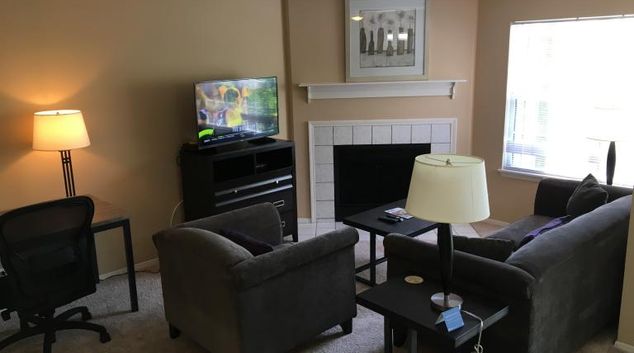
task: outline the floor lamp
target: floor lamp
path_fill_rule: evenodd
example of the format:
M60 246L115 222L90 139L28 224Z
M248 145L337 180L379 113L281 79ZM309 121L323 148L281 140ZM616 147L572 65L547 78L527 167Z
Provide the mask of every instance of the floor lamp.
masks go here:
M606 162L606 185L613 185L613 180L615 171L616 159L616 140L609 137L600 137L590 137L588 138L596 141L600 141L609 142L608 152Z
M416 157L406 205L407 212L415 217L440 223L438 230L438 243L443 291L432 296L431 303L434 308L442 311L454 307L460 307L463 301L461 297L451 292L451 285L453 273L453 239L451 231L451 223L470 223L480 221L488 218L490 214L484 161L478 157L441 154L427 154Z
M588 131L586 135L588 139L596 141L609 142L606 164L606 184L612 186L615 172L616 160L616 142L629 140L631 128L630 121L625 114L621 110L614 107L597 107L592 114L595 120L587 124Z
M75 196L75 189L71 155L71 150L89 146L90 142L81 111L77 110L55 110L38 112L34 113L33 145L33 150L50 151L60 151L63 172L66 197L70 197Z

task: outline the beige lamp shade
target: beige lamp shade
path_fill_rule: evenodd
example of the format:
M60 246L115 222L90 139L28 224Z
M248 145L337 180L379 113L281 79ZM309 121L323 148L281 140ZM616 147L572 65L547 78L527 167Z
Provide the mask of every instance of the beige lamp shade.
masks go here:
M81 148L91 145L81 111L77 110L55 110L38 112L34 114L33 145L33 150L54 151L60 151Z
M597 107L591 112L591 117L586 124L586 136L588 139L600 141L625 141L631 139L633 125L627 114L618 109L609 107Z
M415 217L439 223L470 223L480 221L488 218L490 214L484 160L476 157L456 155L438 154L427 154L416 157L406 205L406 211Z

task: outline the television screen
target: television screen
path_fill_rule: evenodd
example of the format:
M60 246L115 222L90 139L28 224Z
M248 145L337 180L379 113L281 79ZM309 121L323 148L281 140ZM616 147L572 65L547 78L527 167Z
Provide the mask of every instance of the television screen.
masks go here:
M198 132L198 142L199 148L203 148L232 142L248 140L273 135L279 133L278 111L278 90L276 77L208 81L195 83L196 108Z

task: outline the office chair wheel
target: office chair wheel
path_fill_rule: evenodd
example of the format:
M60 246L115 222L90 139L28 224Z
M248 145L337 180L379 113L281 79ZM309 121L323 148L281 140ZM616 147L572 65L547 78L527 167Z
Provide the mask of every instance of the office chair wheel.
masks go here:
M102 343L106 343L110 341L111 341L111 337L108 332L102 332L104 333L100 333L100 342Z

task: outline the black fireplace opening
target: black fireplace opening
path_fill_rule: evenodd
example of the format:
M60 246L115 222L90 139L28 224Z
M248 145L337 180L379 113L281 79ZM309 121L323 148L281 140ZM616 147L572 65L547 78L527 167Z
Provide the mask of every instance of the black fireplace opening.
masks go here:
M432 144L421 144L364 145L334 145L334 165L335 219L339 221L348 216L395 201L406 198L408 191L415 158L418 155L430 153Z

